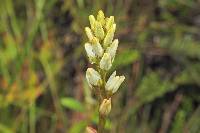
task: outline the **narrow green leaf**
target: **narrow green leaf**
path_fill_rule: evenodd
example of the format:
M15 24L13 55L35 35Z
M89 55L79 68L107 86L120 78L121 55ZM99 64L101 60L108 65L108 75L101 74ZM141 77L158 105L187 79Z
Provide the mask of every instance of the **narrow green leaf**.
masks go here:
M117 55L115 58L112 68L112 69L116 69L117 67L121 67L126 66L132 63L140 58L140 55L138 51L136 50L127 50L118 54Z
M75 111L82 112L84 111L84 106L81 104L83 103L81 103L75 99L73 98L67 97L63 97L65 98L61 98L61 102L62 106L63 106L70 109Z

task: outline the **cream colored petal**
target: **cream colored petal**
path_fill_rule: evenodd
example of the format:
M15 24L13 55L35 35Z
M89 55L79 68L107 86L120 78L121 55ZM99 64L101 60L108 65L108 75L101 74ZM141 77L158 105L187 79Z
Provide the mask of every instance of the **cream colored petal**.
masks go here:
M118 39L115 39L110 46L110 47L107 48L106 51L108 53L111 55L112 61L113 62L118 46L118 42L119 43Z
M101 81L101 77L99 73L95 70L92 68L88 68L86 72L86 79L88 80L89 84L96 86L100 86Z
M107 31L109 30L114 23L114 16L110 16L110 17L106 19L106 23L105 27Z
M94 37L94 36L90 28L89 27L85 27L85 31L87 36L90 42Z
M95 36L92 40L92 45L94 52L98 57L102 57L104 51L101 45L96 37Z
M94 16L92 15L90 15L89 18L90 23L92 31L93 29L94 31L95 23L96 21Z
M102 10L101 9L98 13L97 17L97 21L101 23L102 27L105 25L105 18L104 14Z
M101 115L106 116L110 113L111 109L111 98L107 99L104 99L101 104L99 108L99 111Z
M87 54L89 58L95 58L95 53L93 52L93 48L91 44L89 43L85 43L85 49Z
M105 88L107 91L111 91L111 93L115 85L119 79L119 76L117 76L113 78L112 79L108 84L106 84Z
M126 78L124 76L120 76L118 80L113 88L112 92L113 94L117 91L124 80Z
M104 39L103 44L104 48L106 48L112 43L115 31L116 27L116 24L113 24L113 25L109 30Z
M106 53L105 52L100 62L100 68L103 70L109 70L110 69L112 65L111 61L111 57L110 54Z
M96 37L100 40L102 40L103 39L105 34L102 26L100 22L96 21L95 24L94 33Z

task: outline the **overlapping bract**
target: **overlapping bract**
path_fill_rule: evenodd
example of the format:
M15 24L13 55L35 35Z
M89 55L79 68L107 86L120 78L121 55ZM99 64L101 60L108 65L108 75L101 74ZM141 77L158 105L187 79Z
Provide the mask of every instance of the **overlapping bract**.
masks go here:
M88 42L86 43L85 44L85 49L88 57L91 64L95 64L100 70L97 71L91 68L88 68L86 75L87 80L90 86L91 87L92 87L96 86L101 87L103 81L102 80L102 76L100 72L102 72L106 73L112 66L112 64L114 60L118 46L119 41L116 38L113 42L114 34L116 29L116 25L114 21L114 16L106 17L108 18L105 17L103 12L100 10L98 13L96 20L93 15L90 15L89 18L91 28L87 27L85 29L86 34L88 38ZM106 91L110 93L111 92L112 94L116 92L125 78L124 76L116 76L116 72L114 72L110 77L104 87Z

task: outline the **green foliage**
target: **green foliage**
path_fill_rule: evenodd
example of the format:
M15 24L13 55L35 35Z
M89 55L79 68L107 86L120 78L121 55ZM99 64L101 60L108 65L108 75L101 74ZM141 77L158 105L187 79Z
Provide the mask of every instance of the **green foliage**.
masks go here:
M172 129L172 133L176 133L182 131L183 131L186 117L185 116L185 112L183 110L179 110L181 111L178 111L175 117L175 119L172 126L173 126Z
M65 97L66 98L61 98L61 104L65 107L75 111L83 112L85 110L84 107L80 102L73 98Z
M178 75L176 76L175 81L176 83L181 84L187 83L188 84L198 84L199 86L199 81L200 69L200 65L199 63L196 63L192 64L189 66Z
M120 52L120 53L116 55L115 60L112 67L113 70L117 68L117 67L121 67L126 66L130 64L131 64L137 60L141 59L140 58L140 53L136 50L125 50L127 51Z
M184 56L194 58L200 58L200 53L199 51L200 47L197 41L193 40L190 36L184 36L181 40L178 36L178 38L163 38L161 41L161 47L168 49L169 49L170 52L175 55L180 56L183 58Z
M166 93L175 89L176 86L168 80L163 79L162 81L161 78L157 73L152 73L154 72L150 73L142 79L141 84L137 89L135 93L135 95L139 100L142 103L153 102L151 101L162 96Z
M188 131L191 133L194 133L199 132L200 128L200 116L199 118L200 114L200 108L198 107L192 115L188 121L187 124Z

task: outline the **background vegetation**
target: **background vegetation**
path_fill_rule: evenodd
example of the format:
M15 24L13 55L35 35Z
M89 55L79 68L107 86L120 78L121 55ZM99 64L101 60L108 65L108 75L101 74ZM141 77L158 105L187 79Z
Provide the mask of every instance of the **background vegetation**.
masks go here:
M103 10L107 16L114 15L117 26L116 38L119 38L120 43L117 57L112 68L118 70L119 75L125 74L126 80L116 95L113 102L112 112L106 124L107 132L116 133L198 133L200 130L200 0L0 0L0 114L0 133L83 133L86 126L89 125L96 127L97 121L97 109L95 105L95 100L89 89L85 79L85 71L88 65L87 58L83 45L86 40L84 32L84 27L89 25L88 15L92 14L96 14L99 9Z

